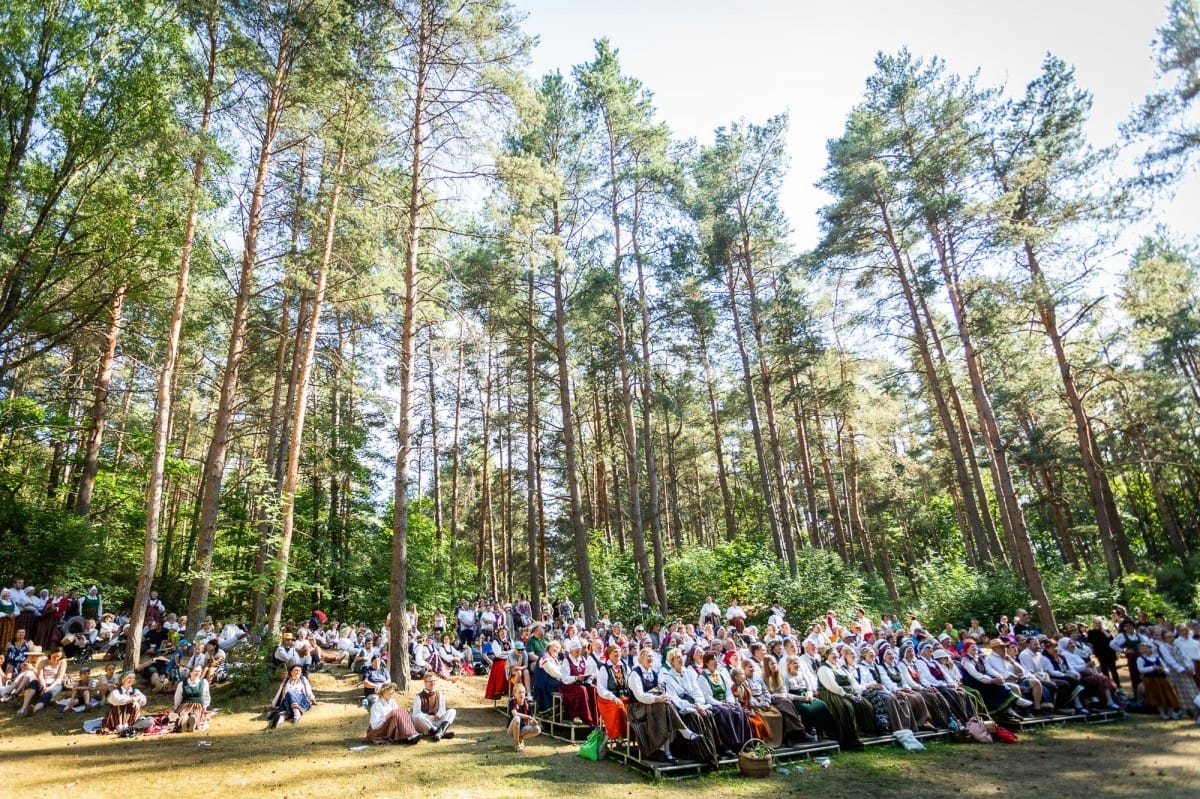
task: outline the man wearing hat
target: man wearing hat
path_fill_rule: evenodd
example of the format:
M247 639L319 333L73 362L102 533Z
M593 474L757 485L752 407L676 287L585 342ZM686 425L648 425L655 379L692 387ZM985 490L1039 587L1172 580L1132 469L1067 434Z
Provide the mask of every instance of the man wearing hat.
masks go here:
M297 651L294 634L289 631L283 631L280 642L273 654L274 663L287 669L294 665L301 666L303 675L307 677L307 658L303 656Z
M531 689L530 670L530 662L524 642L517 640L508 654L506 666L506 675L510 693L512 688L519 684L523 685L528 693Z

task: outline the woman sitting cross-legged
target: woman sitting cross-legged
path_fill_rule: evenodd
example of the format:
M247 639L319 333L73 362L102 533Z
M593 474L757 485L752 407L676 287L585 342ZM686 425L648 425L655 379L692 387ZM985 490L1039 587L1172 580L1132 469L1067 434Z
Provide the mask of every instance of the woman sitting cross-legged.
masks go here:
M395 698L396 684L390 681L382 684L375 693L375 700L370 707L369 721L366 736L368 743L377 744L401 743L410 745L418 743L421 737L414 724L412 716L408 710L399 706Z
M101 733L121 733L136 722L141 717L141 709L147 702L146 696L134 686L137 676L135 672L129 671L124 674L118 687L113 689L107 696L108 710L101 727Z
M174 698L174 712L177 718L177 731L182 732L202 731L207 728L209 720L208 708L211 702L209 681L204 677L204 667L200 665L193 665L184 678L176 686Z
M508 734L512 738L517 751L525 751L525 741L540 734L541 730L539 721L533 712L533 706L527 699L525 685L518 683L513 686L513 694L508 706L511 721L508 726Z
M289 667L287 675L282 681L272 702L274 716L271 723L271 727L277 727L286 718L296 724L305 712L318 704L308 679L303 675L303 667L299 664L294 664Z

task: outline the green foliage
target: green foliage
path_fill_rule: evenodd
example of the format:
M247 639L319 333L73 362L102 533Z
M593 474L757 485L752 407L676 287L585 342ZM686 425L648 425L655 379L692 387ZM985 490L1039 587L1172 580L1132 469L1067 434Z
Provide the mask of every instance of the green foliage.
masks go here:
M238 647L229 657L229 675L228 690L235 696L249 696L262 694L275 685L278 680L278 669L272 660L275 642L265 639L256 647Z
M1194 557L1181 564L1171 564L1160 567L1155 573L1156 590L1173 606L1185 611L1193 618L1200 612L1200 557Z
M1025 607L1031 611L1029 592L1023 581L1015 573L1004 570L989 574L981 573L962 560L948 560L935 557L915 566L915 584L919 586L920 596L912 609L925 624L937 628L947 621L963 627L973 618L993 621L1003 615L1012 615L1016 608Z
M1172 602L1168 596L1161 592L1159 581L1154 575L1137 573L1125 575L1122 581L1121 590L1122 603L1134 616L1139 612L1145 612L1152 616L1157 613L1165 613L1167 617L1176 619L1183 616L1182 610Z
M765 534L743 536L712 549L692 548L668 560L667 579L671 592L671 606L676 617L695 618L706 595L711 594L719 604L737 597L754 621L765 621L770 602L777 598L787 610L790 619L803 621L821 616L830 608L848 610L860 605L865 595L865 583L856 569L844 565L836 553L813 549L802 550L798 557L798 575L794 578L789 577L780 559L775 555Z

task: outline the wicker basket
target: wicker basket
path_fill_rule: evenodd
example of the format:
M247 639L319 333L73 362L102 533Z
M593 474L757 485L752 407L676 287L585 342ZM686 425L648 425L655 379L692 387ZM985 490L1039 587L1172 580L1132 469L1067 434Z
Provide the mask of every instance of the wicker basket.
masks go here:
M773 752L762 739L752 738L744 744L738 754L738 766L742 774L749 777L764 778L770 775L774 759ZM756 749L760 751L764 749L769 753L765 756L751 754Z

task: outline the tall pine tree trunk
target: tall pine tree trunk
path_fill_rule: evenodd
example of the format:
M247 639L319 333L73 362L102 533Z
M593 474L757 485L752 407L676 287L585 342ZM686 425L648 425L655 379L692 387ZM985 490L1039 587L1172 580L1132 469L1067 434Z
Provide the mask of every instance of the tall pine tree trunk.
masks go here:
M86 517L90 512L93 489L98 471L99 454L107 418L108 400L122 318L122 309L128 285L121 285L113 296L110 308L110 323L95 383L94 397L84 449L84 456L74 507L75 514Z

